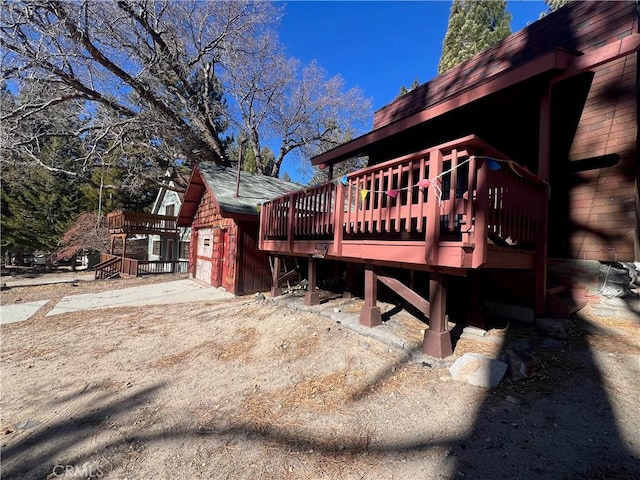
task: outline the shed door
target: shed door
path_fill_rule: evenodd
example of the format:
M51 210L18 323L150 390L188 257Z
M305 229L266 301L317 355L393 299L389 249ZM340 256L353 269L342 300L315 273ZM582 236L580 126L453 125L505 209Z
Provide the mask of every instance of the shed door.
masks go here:
M209 228L198 229L197 240L196 271L195 276L198 279L210 284L212 283L212 261L213 245L214 241L213 236L213 230Z

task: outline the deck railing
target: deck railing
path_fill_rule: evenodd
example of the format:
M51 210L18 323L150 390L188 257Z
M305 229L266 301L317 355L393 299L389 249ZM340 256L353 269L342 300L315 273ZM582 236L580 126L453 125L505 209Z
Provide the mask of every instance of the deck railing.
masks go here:
M135 259L102 253L100 261L95 267L95 279L101 279L112 278L121 274L135 277L150 274L177 273L184 273L188 272L188 261L184 260L168 261L140 261Z
M100 262L95 267L95 278L98 279L112 278L118 274L122 274L135 277L137 276L138 266L138 260L125 257L125 258L118 256L102 253L101 255Z
M139 262L137 272L138 276L143 275L152 274L175 273L184 273L188 272L188 261L184 260L177 261L157 261Z
M114 234L118 233L137 234L135 233L148 234L177 234L176 217L129 211L118 211L107 214L107 219L109 232Z
M265 203L262 207L260 245L263 249L296 253L295 245L306 240L326 242L330 254L342 256L342 247L351 243L392 242L414 245L418 242L426 245L424 260L431 264L438 264L438 251L441 244L486 250L487 243L514 245L524 249L534 249L546 214L547 184L509 160L476 137L470 136L462 139L399 158L351 173L340 179L292 193Z

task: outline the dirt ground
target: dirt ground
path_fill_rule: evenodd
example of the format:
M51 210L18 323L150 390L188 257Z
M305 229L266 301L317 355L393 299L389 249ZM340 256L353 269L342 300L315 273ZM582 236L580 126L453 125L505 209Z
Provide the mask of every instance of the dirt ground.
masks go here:
M459 338L453 357L439 362L419 354L423 324L401 311L389 317L383 326L371 330L357 325L358 300L332 299L310 309L298 297L260 300L252 296L217 302L109 309L52 316L44 316L65 295L125 287L168 279L158 278L13 288L1 294L2 303L51 299L30 321L1 326L2 397L1 408L2 478L225 479L640 479L640 322L637 316L616 303L582 309L566 341L550 340L528 325L498 323L485 337ZM525 344L536 358L538 376L517 382L505 379L497 389L487 390L451 380L447 366L466 351L496 356L506 346Z

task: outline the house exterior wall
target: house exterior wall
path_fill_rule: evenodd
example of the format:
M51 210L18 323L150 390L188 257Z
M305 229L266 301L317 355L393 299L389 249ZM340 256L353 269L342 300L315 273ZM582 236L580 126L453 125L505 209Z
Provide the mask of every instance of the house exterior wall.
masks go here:
M590 71L551 85L550 190L548 252L551 257L609 261L640 261L640 208L638 152L638 52L596 67ZM373 129L379 128L435 105L478 84L493 76L558 48L563 48L578 55L592 53L638 32L638 13L636 2L575 2L512 35L486 52L478 55L377 111L374 116ZM476 134L517 161L536 171L538 155L539 96L546 92L543 83L551 80L552 76L539 78L529 85L519 85L467 106L427 122L411 137L403 138L396 145L423 148L428 145L411 145L421 138L429 138L436 142L466 134ZM380 151L370 156L374 163L391 157L393 152Z
M180 256L181 250L180 246L181 242L190 242L190 228L180 227L178 235L172 236L148 235L148 261L173 260L189 260L184 256ZM172 190L163 189L159 193L160 198L156 199L156 203L152 213L159 215L167 215L167 207L174 204L174 211L173 215L177 215L181 205L181 201L178 193ZM160 254L157 254L157 245L160 245Z
M577 112L578 118L574 133L570 131L567 139L554 138L566 117L566 112L576 107L563 102L563 97L581 83L580 77L556 84L552 91L552 134L550 229L550 255L584 260L623 261L639 260L639 221L637 196L638 176L638 53L633 53L600 66L586 75L584 100L577 104L583 107ZM587 1L573 7L575 18L572 30L577 48L586 54L638 32L638 16L635 3L629 2L614 3L596 2L599 8L593 12ZM567 238L565 245L554 245L554 238Z
M259 250L258 246L259 226L258 222L245 222L240 223L238 242L239 247L238 278L238 294L248 294L263 291L270 291L272 279L268 252Z
M572 186L568 192L569 248L565 254L571 258L613 261L629 261L634 259L634 253L638 240L637 187L638 163L637 140L637 53L619 59L596 70L567 156L556 159L561 162L568 160L568 175L550 179L552 188L561 188L562 182ZM554 217L554 209L550 209L552 222L557 223L562 220Z

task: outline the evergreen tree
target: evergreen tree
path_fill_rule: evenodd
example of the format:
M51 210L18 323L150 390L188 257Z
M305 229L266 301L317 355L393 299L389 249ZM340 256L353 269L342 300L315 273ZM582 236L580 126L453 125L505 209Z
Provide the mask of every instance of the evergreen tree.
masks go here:
M88 202L78 178L69 178L51 171L48 167L54 170L59 166L63 167L81 154L82 148L77 138L65 134L65 130L73 129L77 120L77 111L74 105L57 105L48 112L33 112L25 116L23 125L37 147L20 153L13 151L0 159L1 188L0 193L2 238L1 247L3 255L10 253L27 253L39 250L48 253L55 248L62 234L77 214L87 208ZM1 113L18 105L27 105L31 97L25 98L22 94L14 95L5 87L2 91ZM57 135L44 135L40 133L54 123L57 129ZM31 158L46 168L39 168L32 164ZM46 91L40 88L41 98L45 98ZM3 139L6 132L3 128Z
M409 88L408 88L403 85L401 86L399 94L395 97L395 101L396 100L401 97L414 90L420 85L418 80L416 77L413 82Z
M556 10L569 3L571 1L569 0L545 0L545 4L549 7L549 12L552 12Z
M506 0L454 0L451 9L447 31L443 43L443 48L438 67L438 73L442 74L458 64L487 49L511 34L510 24L512 15L506 10Z
M0 198L2 205L2 252L31 252L39 250L49 253L55 249L61 237L75 217L87 204L77 183L41 169L32 169L20 172L11 169L3 171ZM14 181L18 176L21 181Z
M541 12L541 13L539 18L542 18L547 15L570 3L571 0L545 0L545 4L547 5L548 9L547 11Z

